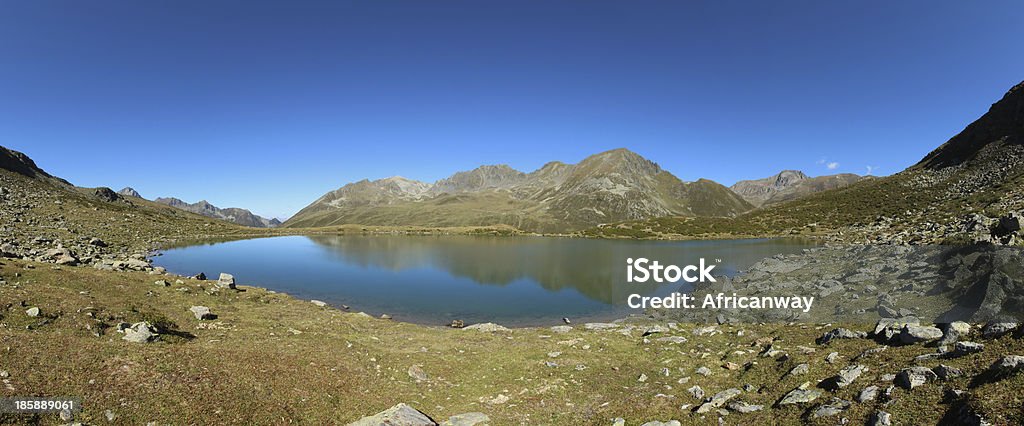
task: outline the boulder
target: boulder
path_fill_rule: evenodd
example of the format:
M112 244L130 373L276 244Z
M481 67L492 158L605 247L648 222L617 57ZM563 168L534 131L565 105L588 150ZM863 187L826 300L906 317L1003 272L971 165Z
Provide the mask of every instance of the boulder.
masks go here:
M858 394L856 398L857 402L862 403L866 402L873 401L877 398L879 391L879 386L872 385L865 388Z
M571 326L565 325L561 325L563 326L555 326L551 327L551 330L556 333L567 333L572 331L573 327Z
M384 411L372 416L365 417L349 424L349 426L436 426L436 422L423 413L403 403L400 403Z
M887 412L883 411L879 411L873 414L868 424L871 426L891 426L892 424L891 414Z
M939 328L931 326L905 325L902 330L899 336L900 342L906 344L912 344L932 341L942 338L943 333Z
M191 306L189 310L192 312L197 320L212 320L217 318L217 315L213 314L209 307L203 306Z
M30 317L37 317L39 316L41 312L40 308L36 307L31 307L24 312Z
M310 302L314 305L320 307L326 307L328 304L325 302L318 300L311 300Z
M236 289L236 284L233 275L225 273L221 273L216 284L214 285L218 288Z
M943 380L949 380L963 375L963 372L959 369L944 364L940 364L939 366L933 368L932 370L937 376L939 378Z
M989 368L989 373L990 373L997 377L1005 377L1011 375L1024 369L1024 356L1014 355L1008 355L1001 358L992 364Z
M929 381L934 380L938 377L932 370L926 367L917 366L915 367L905 368L898 373L895 380L897 384L905 389L910 390L926 383Z
M740 401L735 400L728 403L727 407L729 410L744 414L762 410L764 405L756 405L750 404Z
M810 382L805 382L797 388L787 393L777 404L778 407L789 405L809 403L817 399L823 394L821 390L814 389L810 387Z
M805 374L809 372L809 364L805 363L801 363L790 370L787 374L790 376L799 376Z
M123 330L125 335L121 338L127 342L139 343L147 343L156 340L159 336L151 324L147 322L138 322Z
M840 339L855 339L868 337L866 332L857 332L843 328L837 328L825 333L817 339L817 344L826 344L833 340Z
M840 370L837 375L830 379L829 384L835 389L843 388L851 384L868 369L862 365L850 365Z
M837 398L833 398L833 400L815 409L811 413L811 418L819 418L835 416L841 413L850 407L851 403L848 401Z
M961 342L957 342L954 346L954 350L949 353L947 357L953 358L965 356L974 353L982 352L984 349L984 344L972 342L963 341Z
M1018 323L1012 322L990 322L983 327L982 332L982 336L987 339L992 339L1000 337L1009 333L1018 327Z
M741 394L741 390L734 388L730 388L717 393L706 402L698 407L695 412L699 414L706 413L723 406L727 402L731 399Z

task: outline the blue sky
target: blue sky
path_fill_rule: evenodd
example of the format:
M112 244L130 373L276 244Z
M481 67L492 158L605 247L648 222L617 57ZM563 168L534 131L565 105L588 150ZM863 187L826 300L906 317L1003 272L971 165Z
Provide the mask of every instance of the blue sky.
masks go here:
M0 144L28 153L46 170L82 186L134 187L147 197L169 196L248 208L261 215L287 217L325 192L355 180L400 175L429 182L483 164L505 163L527 172L552 159L575 163L589 154L625 146L655 161L684 180L706 177L728 185L740 179L764 177L783 169L799 169L813 175L841 172L892 174L912 164L979 116L1024 76L1019 1L798 2L406 1L318 2L206 1L40 1L4 2L0 16Z

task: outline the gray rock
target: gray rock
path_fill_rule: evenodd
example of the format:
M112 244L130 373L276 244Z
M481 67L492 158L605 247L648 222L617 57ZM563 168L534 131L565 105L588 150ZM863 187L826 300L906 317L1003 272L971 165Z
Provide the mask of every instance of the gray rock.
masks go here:
M493 323L487 322L489 323L483 323L475 324L468 326L464 327L463 330L470 330L482 332L506 332L510 331L509 329L500 325Z
M474 426L486 424L490 422L490 418L486 414L478 412L472 412L468 413L459 414L452 416L446 421L441 423L441 426Z
M932 370L925 367L916 366L916 367L905 368L898 373L896 379L896 384L908 390L915 388L937 378L937 376Z
M328 304L325 302L318 300L311 300L310 302L314 305L320 307L326 307Z
M905 325L903 328L899 337L900 342L906 344L912 344L926 342L936 340L942 338L943 332L938 328L931 326Z
M840 370L838 374L833 377L831 381L835 388L843 388L851 384L868 369L862 365L850 365Z
M957 321L945 325L943 328L943 336L939 343L941 345L950 345L956 343L960 339L969 335L971 330L970 324L961 321Z
M366 417L349 424L349 426L436 426L435 422L425 414L403 403L400 403L390 408L375 415Z
M838 352L831 352L825 357L825 361L831 364L835 363L839 358L839 356Z
M212 320L217 318L217 315L213 314L209 307L203 306L191 306L189 309L194 315L197 320Z
M877 398L879 391L879 386L872 385L865 388L857 395L856 400L861 403L873 401Z
M615 418L614 420L613 418L613 422L612 426L626 426L625 419L621 418Z
M933 368L932 371L936 374L938 378L945 380L949 380L953 378L959 377L963 375L963 372L959 369L944 364L940 364L939 366Z
M551 327L551 330L556 333L567 333L572 331L574 327L567 325L562 325L560 326L555 326Z
M717 393L706 402L698 407L695 412L700 414L709 412L722 406L731 399L741 394L741 390L734 388L730 388Z
M805 382L799 387L787 393L777 404L779 406L808 403L813 401L820 397L823 393L819 390L810 388L810 382Z
M129 342L138 343L145 343L153 341L157 339L159 335L149 322L138 322L123 330L125 334L122 339Z
M36 307L31 307L25 311L26 315L30 317L38 317L41 313L41 312L40 308Z
M817 344L826 344L833 340L840 339L853 339L864 338L868 337L866 332L853 331L845 328L837 328L825 333L817 339Z
M88 243L91 245L99 247L107 247L107 245L103 240L94 237L90 239Z
M998 377L1004 377L1015 373L1024 368L1024 356L1014 355L1008 355L998 360L989 367L989 372Z
M218 280L215 284L216 288L236 289L236 284L233 275L225 273L220 273Z
M167 287L171 285L170 282L169 282L165 280L158 280L154 282L154 286L155 285L163 287Z
M408 370L407 373L410 377L419 382L422 381L427 381L429 378L428 374L423 370L421 365L411 365Z
M1017 328L1018 324L1014 322L993 322L985 325L982 330L982 335L984 338L991 339L997 338L1007 334Z
M798 376L806 374L809 372L809 365L805 363L801 363L790 370L787 374L791 376Z
M686 338L682 336L668 336L664 337L654 339L659 342L663 342L673 344L681 344L687 342Z
M871 426L891 426L892 422L891 413L880 411L873 414L868 424Z
M705 366L702 366L695 371L697 375L698 374L705 376L710 376L712 373L710 369Z
M763 405L756 405L750 404L740 401L732 401L728 403L727 408L733 411L744 414L759 411L763 409Z
M984 349L984 344L972 342L963 341L957 342L954 346L954 350L948 354L948 357L954 358L968 355L974 353L982 352Z
M811 414L811 418L819 418L835 416L841 413L851 406L851 402L840 399L834 397L832 401L813 410Z
M705 394L704 390L699 386L695 385L686 390L688 391L687 392L691 394L694 398L702 400L704 398Z

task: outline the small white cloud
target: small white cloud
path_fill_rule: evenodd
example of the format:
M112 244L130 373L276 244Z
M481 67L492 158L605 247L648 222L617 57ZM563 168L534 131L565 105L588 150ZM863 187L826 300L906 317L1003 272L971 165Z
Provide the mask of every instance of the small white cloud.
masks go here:
M872 175L873 171L874 171L878 168L875 166L867 165L866 168L866 175Z
M816 160L816 164L821 165L826 163L826 158L823 157L817 161Z
M825 166L830 170L834 170L838 168L840 164L837 162L830 162Z

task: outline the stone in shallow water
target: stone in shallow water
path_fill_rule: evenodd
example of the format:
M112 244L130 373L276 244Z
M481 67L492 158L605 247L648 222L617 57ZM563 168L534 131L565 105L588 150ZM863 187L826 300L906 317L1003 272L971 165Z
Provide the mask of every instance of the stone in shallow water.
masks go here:
M436 426L435 422L423 413L403 403L400 403L390 408L375 415L366 417L349 424L349 426Z

